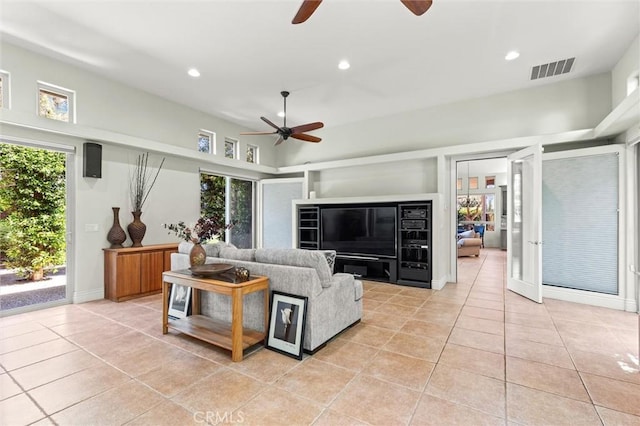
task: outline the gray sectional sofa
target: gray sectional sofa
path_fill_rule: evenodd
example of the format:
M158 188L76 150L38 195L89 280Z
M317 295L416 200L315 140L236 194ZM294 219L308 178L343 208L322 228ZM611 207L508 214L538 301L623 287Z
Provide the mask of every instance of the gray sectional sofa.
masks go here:
M324 252L295 249L239 249L224 243L204 245L207 254L206 263L227 263L239 267L247 268L252 275L268 276L270 283L269 289L307 297L308 301L303 349L308 352L313 352L321 347L334 336L360 320L362 316L362 301L363 289L362 282L354 279L352 275L341 273L333 273L326 256ZM202 291L201 302L201 312L205 315L221 320L230 321L231 315L230 297ZM243 307L244 326L258 330L265 330L263 301L261 291L245 296ZM189 269L189 254L192 244L181 242L178 253L171 254L171 270Z

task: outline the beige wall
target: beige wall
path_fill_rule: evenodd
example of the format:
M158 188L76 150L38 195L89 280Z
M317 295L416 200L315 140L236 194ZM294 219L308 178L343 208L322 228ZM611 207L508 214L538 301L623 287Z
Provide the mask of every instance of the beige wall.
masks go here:
M0 48L0 68L11 73L11 110L36 116L37 81L42 81L76 91L77 118L76 123L90 128L101 129L185 148L197 151L197 135L200 129L210 130L217 133L217 154L222 157L224 136L239 139L240 132L249 130L221 118L215 117L157 96L114 81L107 80L98 75L69 64L43 56L7 43L1 43ZM275 165L275 150L269 143L260 146L261 164ZM240 140L240 152L246 152L246 141ZM47 127L51 120L39 118L43 127ZM256 145L256 139L248 142Z
M369 120L337 127L324 129L322 144L286 145L278 165L290 165L407 151L519 137L541 135L595 127L611 110L611 85L610 72L548 85L481 98Z
M615 66L611 73L612 75L612 103L613 107L617 106L627 95L627 79L634 74L638 73L640 65L640 35L631 44L625 53Z

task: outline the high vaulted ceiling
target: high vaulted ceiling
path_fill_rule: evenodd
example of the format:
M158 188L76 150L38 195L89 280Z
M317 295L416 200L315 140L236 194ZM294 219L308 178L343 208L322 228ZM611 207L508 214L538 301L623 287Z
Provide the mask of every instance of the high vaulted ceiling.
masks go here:
M257 130L269 128L258 119L262 115L279 124L282 120L275 115L282 109L281 90L288 90L288 125L322 120L327 127L508 91L523 89L611 70L640 31L639 0L530 1L514 0L434 0L432 8L420 17L412 15L399 0L325 0L307 22L297 25L290 24L302 0L116 1L0 0L0 35L2 40L57 58L121 82ZM574 69L568 74L530 82L532 66L575 56ZM509 50L518 50L522 56L509 63L503 58ZM342 72L336 65L343 59L349 59L352 68ZM202 76L196 79L186 75L191 66L200 70Z

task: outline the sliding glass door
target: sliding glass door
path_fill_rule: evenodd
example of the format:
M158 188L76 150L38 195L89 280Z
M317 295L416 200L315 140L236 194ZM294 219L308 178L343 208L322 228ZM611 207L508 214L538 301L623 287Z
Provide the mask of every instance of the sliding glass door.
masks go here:
M225 240L240 248L252 248L254 244L255 188L255 182L248 180L231 177L201 173L200 183L201 187L201 215L224 217L226 223L234 223L232 229L226 233Z
M69 302L70 292L67 285L68 247L70 240L67 206L68 190L68 166L73 160L72 150L59 152L50 149L44 144L34 147L1 142L0 149L0 315L5 311L30 310L37 305L44 307Z

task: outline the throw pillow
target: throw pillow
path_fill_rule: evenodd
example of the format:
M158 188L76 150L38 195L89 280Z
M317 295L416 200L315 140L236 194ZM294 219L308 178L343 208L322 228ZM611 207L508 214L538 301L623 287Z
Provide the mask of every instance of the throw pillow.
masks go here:
M213 243L209 243L203 244L203 246L208 257L220 257L220 251L224 248L234 248L236 247L232 244L221 241Z
M178 252L182 254L189 254L191 250L193 247L193 243L184 241L183 241L179 243L178 248Z
M336 251L332 250L326 250L322 251L323 250L319 251L324 254L331 272L331 274L334 274L336 255Z
M475 235L475 231L471 230L469 230L458 234L458 238L473 238Z

